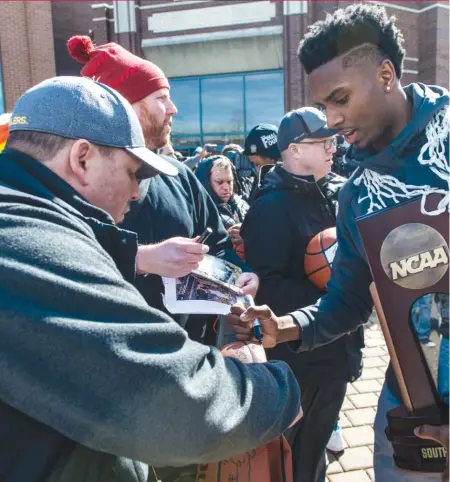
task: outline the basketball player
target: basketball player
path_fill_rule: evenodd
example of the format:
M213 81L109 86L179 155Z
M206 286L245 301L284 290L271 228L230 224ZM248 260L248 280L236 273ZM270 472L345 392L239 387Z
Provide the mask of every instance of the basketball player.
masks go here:
M333 154L336 150L334 135L336 131L327 127L325 116L316 108L303 108L291 112L284 116L278 129L278 144L283 162L274 166L261 180L255 198L242 227L241 232L246 248L246 259L249 266L260 276L260 288L256 299L257 303L267 303L277 315L283 315L299 307L314 303L324 293L306 277L304 266L305 251L310 240L319 232L336 224L337 194L345 180L331 172ZM325 480L325 449L335 426L346 391L347 382L356 380L361 374L361 349L363 332L359 331L314 351L296 355L284 344L267 351L268 359L281 359L287 362L293 370L302 389L302 405L305 415L287 434L293 453L294 482L321 482ZM342 441L337 451L343 450L345 446Z
M443 200L435 211L429 212L423 207L424 214L436 215L446 213L450 205L448 189L450 176L449 157L449 92L443 88L416 83L403 88L400 82L405 51L402 46L403 36L382 6L357 4L338 10L313 26L300 44L299 58L307 74L313 100L326 112L328 125L339 130L351 146L346 156L359 166L340 192L340 210L337 220L338 248L327 293L317 304L292 312L289 316L277 317L267 307L251 308L241 316L242 324L234 325L240 340L248 337L249 324L256 316L262 320L266 347L292 339L292 349L298 352L313 350L355 330L369 318L373 305L369 290L372 279L355 219L370 212L376 212L417 196L425 201L429 193L444 194ZM386 413L400 404L399 388L392 370L388 369L385 385L380 395L375 426L374 470L376 480L382 482L433 482L441 480L441 475L403 474L393 466L392 448L385 435ZM448 427L427 430L427 435L448 443ZM236 316L229 321L239 323ZM236 314L242 313L239 308L234 308Z

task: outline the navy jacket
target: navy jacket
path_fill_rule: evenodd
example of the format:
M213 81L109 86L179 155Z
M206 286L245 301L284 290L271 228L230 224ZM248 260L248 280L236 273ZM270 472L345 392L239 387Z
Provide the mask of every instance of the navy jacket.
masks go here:
M449 94L446 89L416 83L404 88L412 107L412 119L392 143L380 152L360 151L352 147L347 154L347 159L351 159L358 167L340 192L339 199L340 210L337 219L338 248L334 263L333 275L328 285L328 293L315 305L300 309L292 314L301 326L301 341L292 345L296 351L307 351L328 343L345 334L353 331L368 320L373 305L369 290L372 279L361 239L359 235L355 219L368 213L370 206L367 188L360 178L365 169L376 173L392 176L405 184L431 187L448 191L448 182L436 174L427 166L420 164L418 160L421 149L427 141L426 128L438 113L448 108ZM398 391L390 369L388 379L389 387L398 395ZM444 147L447 164L449 159L448 137ZM382 201L388 206L394 205L393 200L383 196ZM375 202L381 207L380 199L376 197Z
M238 257L233 249L230 238L225 228L213 201L191 170L186 167L181 163L168 157L164 156L165 160L175 165L180 173L174 177L161 175L142 182L141 187L141 200L133 203L121 226L126 229L137 233L139 244L153 244L177 236L192 238L203 233L207 226L213 229L213 233L208 239L206 243L210 248L209 254L222 258L241 267L245 271L249 271L247 265ZM136 286L149 305L167 313L162 297L164 289L161 277L153 274L143 276L137 276ZM201 340L205 323L215 318L208 315L173 315L174 319L187 328L192 339Z

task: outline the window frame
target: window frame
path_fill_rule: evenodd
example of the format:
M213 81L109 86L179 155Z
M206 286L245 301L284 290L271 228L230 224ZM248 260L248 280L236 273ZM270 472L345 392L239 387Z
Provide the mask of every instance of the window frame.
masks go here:
M178 82L190 80L197 80L198 84L198 106L200 129L199 133L194 133L172 134L171 139L176 148L176 139L188 138L195 137L200 139L200 146L204 145L204 139L216 136L222 137L225 136L242 136L246 137L249 131L247 128L247 111L246 80L249 77L265 74L282 74L282 85L284 90L284 69L272 69L267 70L248 72L239 72L197 76L175 77L169 79L171 87ZM242 77L243 105L243 123L244 129L241 131L228 131L204 132L203 127L202 85L202 79L209 79L226 78L229 77ZM190 146L180 146L181 149L186 150L195 149L196 145ZM284 96L281 100L283 107L284 113Z

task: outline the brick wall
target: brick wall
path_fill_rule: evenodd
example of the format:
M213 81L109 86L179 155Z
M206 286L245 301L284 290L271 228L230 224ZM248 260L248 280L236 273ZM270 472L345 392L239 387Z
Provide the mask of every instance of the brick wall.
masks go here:
M31 86L55 75L55 60L52 34L52 18L50 1L31 2L21 1L1 1L0 6L0 46L3 76L3 85L5 97L6 111L10 110L19 96Z
M438 85L443 86L448 88L450 83L449 72L449 10L440 9L437 16L437 26L436 35L437 39L436 44L436 70L435 83Z
M284 20L283 36L284 46L284 72L285 94L285 110L288 111L308 104L308 94L306 82L306 76L297 57L297 53L299 40L303 35L307 27L307 17L304 15L293 15L291 16L286 16Z
M396 16L396 24L401 30L405 40L406 56L402 84L406 85L412 82L421 82L449 87L449 10L442 8L433 8L426 10L434 3L430 2L401 2L400 6L407 10L398 9L393 7L387 7L388 14ZM324 19L327 13L339 8L344 8L354 2L343 1L333 2L309 2L307 15L298 15L287 18L285 25L284 39L285 43L285 64L290 72L286 72L286 85L285 102L286 108L290 109L306 105L310 102L308 94L307 79L302 75L297 56L298 45L306 26L302 26L302 19L306 17L308 24Z
M403 85L418 81L449 87L449 51L448 26L449 10L444 8L435 8L436 2L390 0L391 6L387 7L388 13L395 16L405 39L406 57L404 65L405 72L402 79ZM137 34L114 34L113 9L92 9L91 21L81 11L80 2L67 2L73 12L72 17L85 18L87 30L89 24L93 30L96 43L100 44L115 40L141 56L140 46L142 39L197 33L206 33L252 27L260 27L264 24L253 24L211 28L206 25L202 29L193 31L180 31L169 33L148 32L148 15L173 10L184 10L188 16L190 10L206 8L213 6L223 5L223 1L213 0L209 2L192 4L174 2L168 7L168 0L136 0L136 6L144 9L136 8ZM324 18L326 14L340 7L345 7L354 1L309 1L307 14L283 16L283 2L277 2L276 16L263 25L283 25L285 80L285 108L290 109L306 105L310 102L307 81L297 58L298 44L308 25ZM228 0L228 4L242 3L249 0ZM155 8L145 9L146 5ZM161 8L157 8L158 3L162 4Z

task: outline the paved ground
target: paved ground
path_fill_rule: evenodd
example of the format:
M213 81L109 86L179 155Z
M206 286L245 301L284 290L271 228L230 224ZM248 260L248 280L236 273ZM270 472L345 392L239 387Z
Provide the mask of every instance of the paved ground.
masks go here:
M361 378L353 384L349 384L345 401L341 411L340 422L347 447L343 454L338 459L329 453L330 464L327 473L327 482L374 482L373 465L373 446L374 440L373 425L378 399L384 379L384 375L389 361L388 353L381 330L377 321L372 323L365 331L364 368Z

